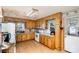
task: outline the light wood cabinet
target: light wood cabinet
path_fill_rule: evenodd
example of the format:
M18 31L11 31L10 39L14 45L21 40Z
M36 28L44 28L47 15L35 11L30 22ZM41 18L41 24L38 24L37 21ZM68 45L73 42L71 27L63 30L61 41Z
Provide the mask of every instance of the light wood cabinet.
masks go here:
M51 42L52 40L51 44L51 48L54 49L55 49L55 37L51 38L52 39Z
M48 43L48 37L47 36L43 36L45 37L44 42L44 43L47 47Z
M26 23L26 27L27 29L31 29L35 28L35 21L27 21Z
M37 20L36 22L36 26L34 27L39 28L45 29L47 26L47 21L43 20Z
M25 34L20 35L23 37L21 37L22 41L28 40L27 39L27 35Z
M48 45L46 45L50 48L52 48L52 42L53 44L51 37L48 37Z
M54 36L51 36L41 35L40 38L41 36L40 41L41 43L48 47L52 49L55 49L55 45Z
M48 47L52 49L56 48L55 47L55 44L54 37L49 37L48 40Z
M33 32L28 32L30 33L26 33L16 34L16 42L19 42L29 40L35 39L35 33Z
M22 40L21 36L23 36L18 34L16 36L16 42L20 42Z
M44 38L44 36L42 35L40 35L40 41L43 45L44 41L43 40Z
M55 49L59 50L63 49L61 50L64 50L64 42L63 44L64 40L64 36L63 38L64 31L63 30L62 31L60 27L64 27L60 25L62 25L61 20L62 22L62 13L60 11L59 13L53 14L39 19L36 21L41 21L42 23L42 19L44 22L44 20L47 21L53 19L54 19L56 23L55 28L55 40L54 38L55 42L54 40L55 44L54 42L55 46ZM46 23L47 22L45 22L45 23ZM47 26L46 27L47 29ZM52 48L53 48L53 47L52 46Z

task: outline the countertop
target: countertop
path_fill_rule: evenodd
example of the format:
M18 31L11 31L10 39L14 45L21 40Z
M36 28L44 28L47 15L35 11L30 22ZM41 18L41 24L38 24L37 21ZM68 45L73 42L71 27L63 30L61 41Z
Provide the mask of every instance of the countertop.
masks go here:
M25 32L23 33L15 33L18 34L24 34L31 33L35 33L33 32Z
M65 35L65 37L69 36L74 37L79 37L79 35Z
M50 37L54 37L56 35L45 34L47 33L41 33L41 35L45 35Z

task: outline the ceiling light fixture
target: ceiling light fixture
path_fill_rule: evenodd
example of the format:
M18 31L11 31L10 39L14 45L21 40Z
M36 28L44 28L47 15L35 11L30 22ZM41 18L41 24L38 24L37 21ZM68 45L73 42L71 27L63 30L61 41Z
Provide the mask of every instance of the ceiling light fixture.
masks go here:
M26 15L27 17L32 18L36 16L37 14L38 16L38 11L40 11L34 8L31 8L33 9L29 11Z

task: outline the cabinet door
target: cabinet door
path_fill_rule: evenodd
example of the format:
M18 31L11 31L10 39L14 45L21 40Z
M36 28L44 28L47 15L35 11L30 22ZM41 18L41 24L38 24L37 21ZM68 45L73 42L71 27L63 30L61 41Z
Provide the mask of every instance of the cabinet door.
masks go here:
M43 36L41 34L41 43L43 43Z
M32 27L32 22L31 21L27 21L26 26L26 28L31 29Z
M40 35L40 43L42 43L42 35Z
M26 40L30 40L31 38L30 32L29 34L28 32Z
M37 21L36 26L38 29L39 25L39 22Z
M55 38L53 38L55 37L51 38L51 45L52 49L55 49Z
M31 29L32 25L31 27L31 22L29 20L29 29Z
M35 34L34 31L31 35L32 39L35 39Z
M26 34L23 34L22 37L22 41L25 41L26 39Z
M52 48L51 44L52 46L52 40L50 36L48 39L48 45L46 45L50 48Z
M44 42L45 41L44 43L47 47L48 41L48 36L45 36Z
M35 22L32 22L32 28L35 28Z
M22 41L22 35L16 35L16 42L18 42Z
M30 21L30 29L34 28L33 27L33 23L34 22Z
M44 37L45 36L41 35L41 43L44 44Z

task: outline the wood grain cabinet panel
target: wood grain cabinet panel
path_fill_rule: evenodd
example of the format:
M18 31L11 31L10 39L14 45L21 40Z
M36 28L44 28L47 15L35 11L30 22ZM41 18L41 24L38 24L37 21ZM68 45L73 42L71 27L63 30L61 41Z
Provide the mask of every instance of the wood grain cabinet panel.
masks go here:
M41 43L44 44L44 36L41 35Z
M23 34L21 38L22 38L22 41L25 41L27 39L27 35L25 34Z
M48 47L52 49L55 49L55 44L54 37L49 37L48 42Z
M44 41L45 41L44 43L47 47L48 43L48 37L46 35Z
M28 32L30 33L25 33L17 34L16 37L16 42L26 41L27 40L31 40L35 38L35 33L33 32Z
M52 48L52 43L53 43L51 38L49 36L48 40L48 44L46 45L50 48Z
M51 48L54 49L55 49L55 38L53 38L55 37L51 38Z
M22 37L21 39L22 36L18 34L16 36L16 42L18 42L22 41Z
M54 37L43 35L41 35L40 38L40 42L46 46L52 49L55 49L55 42Z
M31 39L35 39L35 34L34 31L31 35Z
M27 21L26 23L26 27L27 29L31 29L35 28L35 22L33 21Z
M28 40L32 38L31 37L30 34L25 34L27 35L26 39Z

